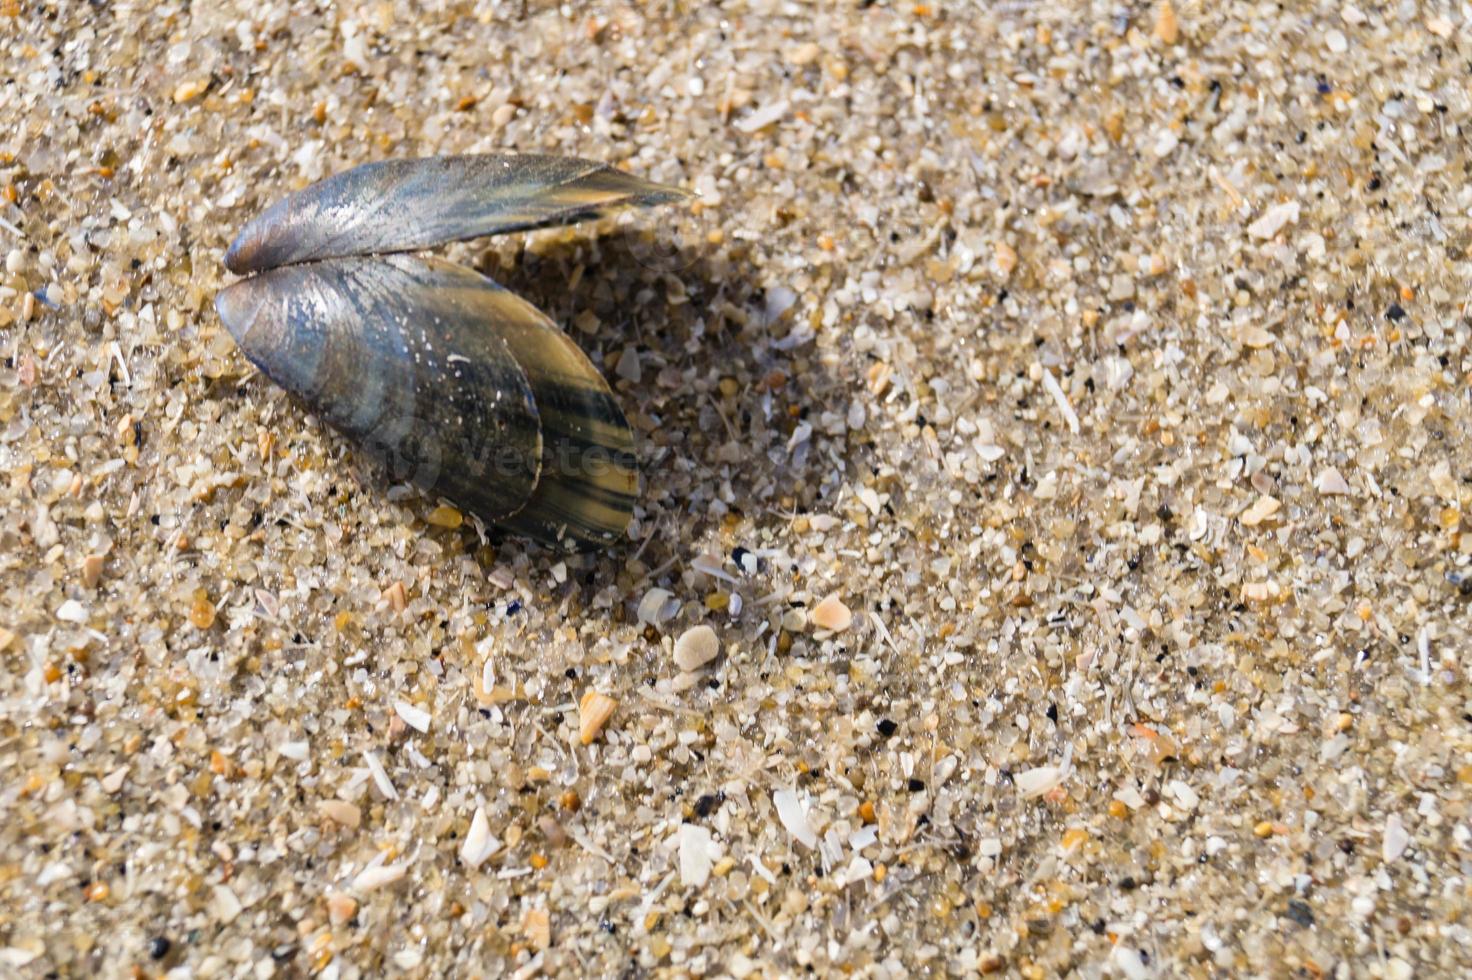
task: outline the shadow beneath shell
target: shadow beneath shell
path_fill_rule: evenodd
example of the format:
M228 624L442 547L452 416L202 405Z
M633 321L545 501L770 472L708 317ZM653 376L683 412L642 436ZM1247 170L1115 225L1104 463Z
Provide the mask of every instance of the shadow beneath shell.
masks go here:
M864 432L847 430L853 390L831 375L819 358L806 321L812 310L782 286L767 290L747 278L747 248L739 242L722 249L706 243L699 219L676 218L670 223L639 214L639 220L595 236L586 229L564 229L484 247L460 259L536 305L576 341L605 375L636 434L642 491L632 541L573 560L586 596L616 582L625 601L651 578L707 552L727 559L738 546L755 551L796 514L830 511L828 502L865 467L870 448ZM505 559L519 551L535 562L560 560L556 551L515 537L499 537L498 554Z

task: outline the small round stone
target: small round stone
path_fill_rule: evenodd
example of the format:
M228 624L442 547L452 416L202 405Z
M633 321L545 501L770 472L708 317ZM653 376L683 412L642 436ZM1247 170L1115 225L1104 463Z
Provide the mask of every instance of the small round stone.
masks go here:
M673 657L676 664L682 671L695 671L716 658L720 651L720 643L714 629L706 625L698 625L687 630L679 636L674 645Z

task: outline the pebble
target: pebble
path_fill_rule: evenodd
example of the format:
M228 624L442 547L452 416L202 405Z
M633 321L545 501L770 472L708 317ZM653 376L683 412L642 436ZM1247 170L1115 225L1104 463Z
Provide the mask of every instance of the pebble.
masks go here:
M337 799L326 799L318 801L317 808L322 815L340 825L355 830L361 823L361 811L357 806L349 802Z
M1157 6L1153 32L1154 36L1166 45L1173 45L1179 40L1179 28L1176 13L1170 0L1163 0Z
M675 641L673 655L676 666L683 671L695 671L716 658L720 651L719 639L713 628L707 625L698 625L687 630Z
M173 100L177 103L183 104L193 100L205 92L209 84L208 79L190 79L179 84L173 91Z
M433 509L426 517L426 522L434 526L450 529L456 529L462 526L464 519L463 515L457 508L447 505L440 505Z
M668 589L654 588L647 591L638 603L637 618L641 623L658 628L678 611L679 605L673 598L673 594Z
M1410 843L1410 837L1405 829L1401 816L1396 813L1391 813L1386 819L1383 833L1382 856L1386 862L1393 862L1398 860L1406 851Z
M243 910L243 906L240 900L233 890L228 885L220 884L214 886L212 894L211 910L216 920L223 924L228 924L238 917Z
M529 909L523 914L522 927L522 932L532 947L538 950L546 950L551 944L550 914L544 909Z
M334 926L341 926L349 922L357 912L358 903L353 897L344 893L335 891L329 893L326 899L326 905L328 910L329 920Z
M1249 527L1255 527L1276 515L1281 508L1281 503L1273 497L1266 495L1260 495L1242 514L1239 519L1243 525Z
M807 42L788 49L785 54L787 62L796 67L805 67L814 63L823 51L816 42Z
M68 599L59 606L56 612L57 619L66 622L77 624L85 623L89 617L85 607L75 599Z
M636 348L626 345L617 361L614 372L621 378L631 383L637 384L642 378L642 370L640 356Z
M1327 467L1319 472L1314 481L1315 488L1321 495L1347 495L1352 493L1352 489L1338 469L1333 467Z
M827 597L811 610L807 620L816 628L833 632L841 632L846 630L852 625L853 617L851 611L835 593Z
M678 832L679 863L681 883L684 887L702 888L709 878L714 859L718 853L709 830L701 826L687 823L681 825Z

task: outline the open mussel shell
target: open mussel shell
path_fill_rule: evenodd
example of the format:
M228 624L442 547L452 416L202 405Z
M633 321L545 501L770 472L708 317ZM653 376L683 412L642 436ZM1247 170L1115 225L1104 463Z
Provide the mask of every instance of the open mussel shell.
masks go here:
M279 202L248 225L226 255L231 270L254 273L219 293L216 310L244 353L261 371L388 468L390 479L411 481L492 523L538 539L585 546L608 545L626 530L637 496L638 481L633 433L602 376L581 350L537 309L485 277L452 262L393 253L480 235L580 220L622 206L662 203L684 194L586 161L541 157L453 157L369 164L321 182Z
M649 206L676 201L688 195L679 189L658 185L592 161L540 155L460 155L369 163L330 177L283 198L247 224L225 255L227 269L240 274L316 259L422 250L449 242L581 221L633 206Z

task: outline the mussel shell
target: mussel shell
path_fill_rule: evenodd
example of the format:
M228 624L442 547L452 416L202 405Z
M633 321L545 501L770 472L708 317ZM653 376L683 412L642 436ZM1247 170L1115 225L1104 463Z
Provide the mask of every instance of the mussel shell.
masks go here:
M630 522L639 487L634 435L606 383L580 349L548 319L539 315L535 323L530 317L502 323L501 335L526 373L537 404L542 427L543 457L539 482L526 507L501 523L509 530L543 540L572 541L580 546L608 544L620 536Z
M686 197L684 191L652 183L592 161L529 154L443 156L366 164L324 179L280 200L247 224L226 253L225 264L232 272L247 273L310 260L420 250L453 241L584 220L622 207L655 205Z
M249 360L271 379L388 468L390 479L411 481L495 522L516 512L530 499L542 466L541 424L531 383L497 327L504 319L537 314L534 309L475 272L445 261L393 256L344 258L271 269L225 288L215 300L220 317Z
M583 220L626 206L647 206L685 198L686 192L648 182L592 161L533 155L474 155L388 161L356 167L285 197L246 225L225 256L228 269L252 275L220 292L216 309L247 357L272 379L389 468L391 479L410 480L490 521L539 539L582 545L605 545L621 535L631 519L638 483L633 434L602 376L578 347L538 310L481 275L449 262L396 255L457 240Z

